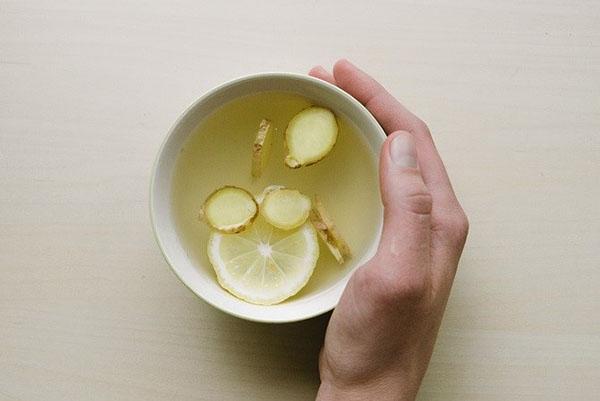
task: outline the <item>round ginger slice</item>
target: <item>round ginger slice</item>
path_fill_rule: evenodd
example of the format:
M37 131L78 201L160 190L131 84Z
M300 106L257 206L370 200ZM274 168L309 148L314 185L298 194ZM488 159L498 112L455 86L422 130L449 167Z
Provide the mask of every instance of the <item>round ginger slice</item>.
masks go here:
M233 186L224 186L213 192L206 200L202 208L200 217L207 222L210 226L223 233L238 233L243 231L251 225L258 213L258 206L253 196L247 191L241 188Z
M282 189L286 188L283 185L273 184L264 188L262 192L255 197L256 200L259 205L261 205L266 195L275 190Z
M309 215L311 207L311 202L309 198L296 190L281 188L275 188L265 194L260 206L260 212L266 221L275 227L284 230L290 230L301 226L307 219Z
M297 168L313 164L324 158L332 149L336 142L338 133L338 126L334 113L327 109L313 106L303 110L294 116L288 125L285 135L286 146L288 150L288 154L285 159L285 164L291 168Z

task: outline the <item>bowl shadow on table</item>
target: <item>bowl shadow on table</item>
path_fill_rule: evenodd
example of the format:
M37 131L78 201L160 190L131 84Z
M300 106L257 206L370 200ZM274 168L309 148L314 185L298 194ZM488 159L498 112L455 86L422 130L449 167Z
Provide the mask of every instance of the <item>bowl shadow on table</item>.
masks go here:
M265 392L273 391L280 394L283 389L277 385L284 385L290 396L306 395L307 388L316 391L319 383L318 358L331 312L303 321L280 324L256 323L237 318L215 310L211 320L220 334L214 341L224 349L221 362L229 366L229 371L236 379L265 385Z

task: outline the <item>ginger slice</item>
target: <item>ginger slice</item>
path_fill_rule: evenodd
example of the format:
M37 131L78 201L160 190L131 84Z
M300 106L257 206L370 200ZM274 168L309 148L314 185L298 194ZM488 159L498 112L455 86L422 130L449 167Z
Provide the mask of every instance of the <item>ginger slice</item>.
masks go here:
M306 221L309 215L311 207L311 202L309 198L296 190L283 188L280 187L269 190L260 204L260 212L267 222L274 226L283 230L290 230L300 226Z
M272 144L273 130L271 121L267 119L264 119L260 122L258 131L253 145L252 156L252 164L251 173L253 177L257 178L261 176L267 164Z
M276 184L272 184L264 188L262 192L258 195L255 198L258 204L261 205L266 195L275 190L282 189L286 187L281 185Z
M288 154L285 159L285 164L291 168L297 168L310 165L316 163L324 158L332 149L336 142L338 133L338 126L334 113L327 109L313 106L306 109L295 115L289 123L285 135L286 146L288 150Z
M213 192L205 201L200 214L200 218L217 230L224 233L238 233L243 231L250 226L258 214L258 205L253 196L247 191L241 188L233 186L224 186Z
M332 220L326 211L320 199L316 196L315 196L312 209L309 217L319 236L325 243L332 254L339 264L343 264L347 258L351 258L351 251L347 243L343 238Z

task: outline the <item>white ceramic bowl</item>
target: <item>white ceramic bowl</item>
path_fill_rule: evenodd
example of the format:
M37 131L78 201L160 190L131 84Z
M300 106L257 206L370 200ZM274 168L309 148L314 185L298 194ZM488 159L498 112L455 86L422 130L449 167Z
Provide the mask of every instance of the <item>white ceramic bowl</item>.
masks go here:
M281 304L267 306L251 304L236 298L220 287L212 274L212 267L198 268L188 256L179 238L172 212L171 192L172 176L177 156L186 139L203 120L221 106L234 99L257 92L275 90L297 93L349 119L365 136L371 151L377 154L385 138L385 133L371 114L355 99L335 86L323 81L304 75L285 73L263 73L244 77L230 81L210 91L190 106L174 124L161 147L153 168L150 192L150 213L156 240L166 260L175 273L188 288L211 305L231 315L254 321L279 323L296 321L311 318L335 308L351 273L342 278L332 286L316 294L299 295ZM355 258L350 260L351 265L349 271L353 271L371 257L375 251L379 238L379 234L373 239L369 249L362 258ZM378 221L379 232L383 221Z

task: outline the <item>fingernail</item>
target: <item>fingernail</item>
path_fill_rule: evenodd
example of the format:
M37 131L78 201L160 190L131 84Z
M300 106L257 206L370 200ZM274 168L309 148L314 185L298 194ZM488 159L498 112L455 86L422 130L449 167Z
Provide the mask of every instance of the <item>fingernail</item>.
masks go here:
M389 150L392 161L397 167L406 168L417 168L417 157L415 144L410 133L402 132L394 137L390 145Z

